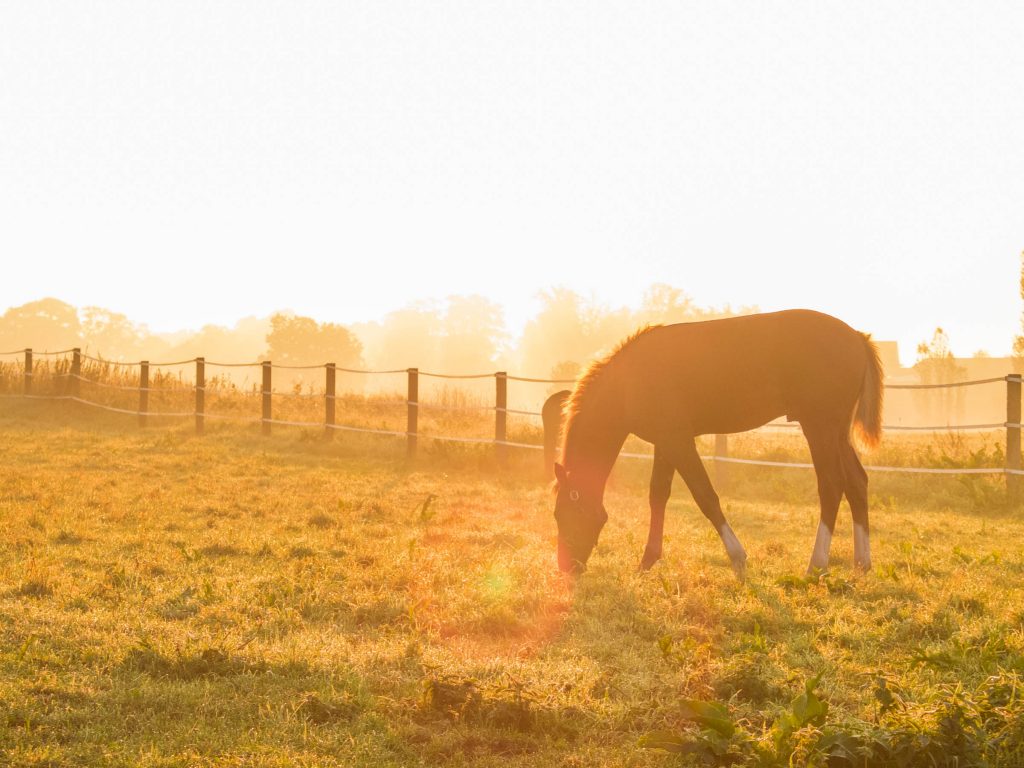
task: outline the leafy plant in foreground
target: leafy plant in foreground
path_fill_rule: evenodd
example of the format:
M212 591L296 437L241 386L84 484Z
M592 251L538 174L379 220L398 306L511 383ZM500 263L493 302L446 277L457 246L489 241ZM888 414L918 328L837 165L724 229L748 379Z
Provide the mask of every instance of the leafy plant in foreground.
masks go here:
M704 765L804 766L900 768L962 766L1013 766L1024 760L1024 704L1021 700L1021 679L1014 673L1002 673L992 676L972 692L959 685L942 687L926 702L911 708L902 691L895 691L886 675L876 674L873 695L879 706L876 723L850 718L837 723L828 721L829 704L816 693L820 675L806 681L804 689L770 727L755 733L747 720L738 717L722 702L682 701L681 716L696 728L682 732L660 731L641 737L640 746L682 756Z

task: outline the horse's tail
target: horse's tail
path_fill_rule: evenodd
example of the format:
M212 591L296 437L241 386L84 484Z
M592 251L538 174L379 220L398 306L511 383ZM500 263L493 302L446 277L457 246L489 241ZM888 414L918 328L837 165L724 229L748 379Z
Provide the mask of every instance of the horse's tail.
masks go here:
M873 342L868 334L862 334L867 360L860 393L852 425L859 440L864 446L870 448L876 446L881 439L882 429L883 385L883 370L877 345Z

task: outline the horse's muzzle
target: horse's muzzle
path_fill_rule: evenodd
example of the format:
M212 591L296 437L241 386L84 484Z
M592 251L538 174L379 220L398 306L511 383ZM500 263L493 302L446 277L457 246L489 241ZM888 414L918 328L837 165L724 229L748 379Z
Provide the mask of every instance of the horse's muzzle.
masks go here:
M557 549L558 555L558 565L561 572L573 575L578 575L582 573L586 570L586 565L571 554L569 549L559 537Z

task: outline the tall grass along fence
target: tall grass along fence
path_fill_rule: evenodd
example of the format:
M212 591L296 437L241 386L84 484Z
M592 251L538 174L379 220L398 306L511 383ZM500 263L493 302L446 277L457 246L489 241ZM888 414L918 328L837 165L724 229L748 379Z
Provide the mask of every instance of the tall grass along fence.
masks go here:
M533 403L560 397L553 390L569 386L573 381L512 376L506 372L459 375L431 373L414 368L376 371L342 368L332 363L305 366L281 365L266 361L247 363L221 363L198 358L183 361L122 363L89 356L77 348L51 352L34 352L30 349L0 352L0 398L24 400L63 401L136 418L140 428L155 420L193 419L196 432L203 433L207 420L220 419L258 424L266 436L276 427L322 428L327 436L342 431L405 439L407 457L415 459L421 440L491 446L499 460L505 460L510 449L545 451L546 464L551 462L551 447L557 440L558 420L544 419L542 409L509 407L509 384L547 387L547 391L526 400ZM1003 475L1011 497L1018 497L1022 486L1021 433L1022 376L1013 373L1002 377L943 384L886 384L887 399L903 389L930 393L999 384L1005 386L1005 420L999 422L929 425L886 424L885 432L929 434L1004 433L1003 466L925 466L867 465L869 471L945 475ZM719 481L726 482L728 465L810 469L812 463L729 456L729 437L716 435L712 454L702 457L714 464ZM338 391L339 374L354 378L391 377L393 395L341 395ZM443 385L453 381L483 384L493 381L493 401L486 401L480 393L475 400ZM260 375L249 387L238 385L230 374L241 369ZM453 418L432 420L433 427L448 428L447 434L423 429L423 416L445 414ZM800 430L797 423L772 421L761 430ZM478 427L488 414L493 414L493 436L480 436ZM625 450L620 456L631 459L651 459L651 452ZM423 381L431 381L435 397L423 398ZM318 401L323 420L311 421L312 409ZM275 370L279 381L292 384L289 389L275 389ZM469 421L478 434L466 434ZM219 407L211 408L211 400L219 400ZM404 409L404 426L398 413ZM323 387L313 387L318 377ZM457 416L471 417L459 423ZM184 374L191 367L190 381Z

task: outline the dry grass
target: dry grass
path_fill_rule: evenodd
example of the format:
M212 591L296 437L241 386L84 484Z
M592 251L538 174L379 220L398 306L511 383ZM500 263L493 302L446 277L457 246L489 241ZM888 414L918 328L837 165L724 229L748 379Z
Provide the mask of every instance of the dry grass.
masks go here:
M531 454L500 474L485 449L428 450L413 471L403 466L401 445L382 437L324 443L316 430L280 430L267 440L248 428L222 426L201 437L174 427L138 432L112 416L0 403L0 762L11 765L537 765L541 766L662 765L669 757L637 747L644 733L687 729L683 699L720 700L753 729L772 721L815 674L835 716L872 720L879 710L872 686L884 674L911 706L924 706L947 684L972 689L994 673L1024 669L1024 524L988 481L888 479L875 485L872 520L876 571L863 578L851 573L851 531L845 511L834 548L833 576L816 583L800 580L817 526L813 477L797 470L734 470L726 514L751 555L748 581L736 583L718 539L680 487L670 503L665 560L647 575L635 572L646 533L646 465L624 463L611 482L606 503L612 516L587 575L571 588L556 575L550 497Z

